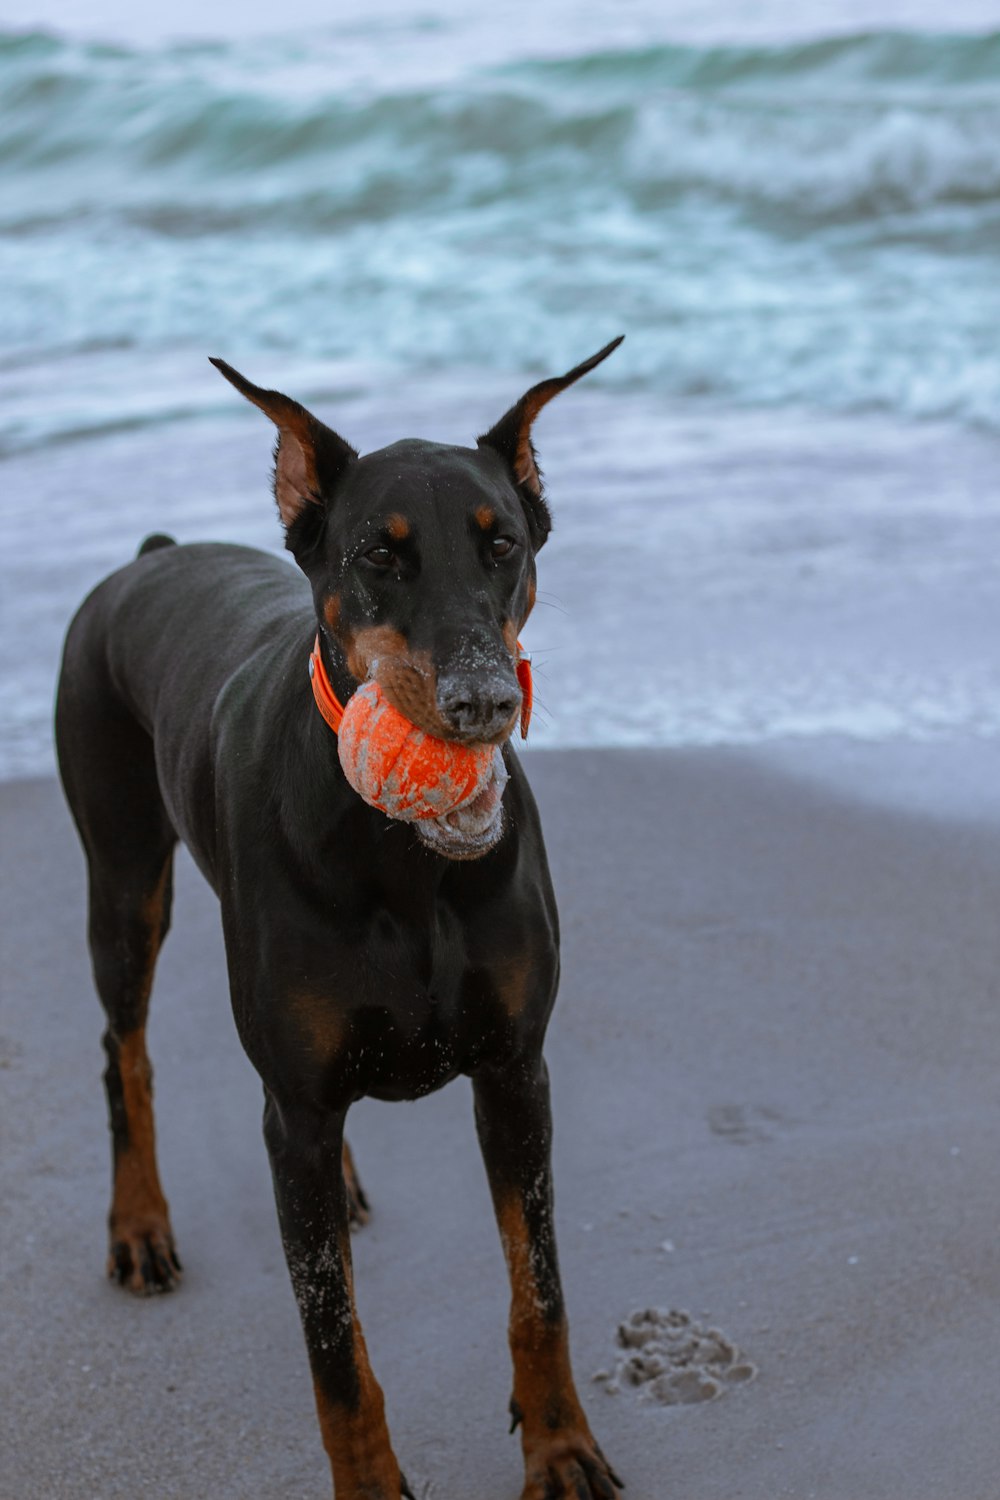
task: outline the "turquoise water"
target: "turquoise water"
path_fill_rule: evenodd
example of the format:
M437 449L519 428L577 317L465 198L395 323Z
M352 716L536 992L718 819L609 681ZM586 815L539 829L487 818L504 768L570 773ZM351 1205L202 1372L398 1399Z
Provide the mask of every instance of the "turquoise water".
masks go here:
M287 15L241 6L234 31L192 0L161 14L113 0L9 0L32 24L0 33L0 558L0 776L51 768L50 701L62 632L80 597L153 529L281 547L267 488L270 430L207 365L212 353L311 404L364 452L406 434L470 443L536 377L565 369L622 331L628 337L616 356L542 415L537 434L557 525L540 561L541 601L525 636L538 668L538 745L757 743L838 735L871 742L1000 736L997 558L1000 551L1000 42L994 6L960 0L946 12L917 0L789 8L782 0L730 0L716 7L661 0L473 8L456 0L371 0L363 15L337 21L318 0L288 0Z
M418 16L382 44L345 26L294 37L137 46L95 44L32 31L0 35L0 320L5 394L0 433L4 451L130 418L156 422L185 400L175 351L219 352L261 367L256 355L377 370L553 369L625 329L629 351L597 376L611 385L744 408L781 406L1000 424L1000 36L876 32L785 43L635 46L483 63L468 46L452 59L446 34ZM41 372L76 359L58 412L16 397ZM132 410L138 367L159 390Z

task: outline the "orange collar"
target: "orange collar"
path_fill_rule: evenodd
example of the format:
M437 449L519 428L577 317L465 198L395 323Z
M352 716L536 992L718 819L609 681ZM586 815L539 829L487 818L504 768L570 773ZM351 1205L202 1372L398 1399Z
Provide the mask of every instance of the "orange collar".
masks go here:
M319 634L317 633L308 666L314 699L321 715L335 734L339 732L344 710L332 687L321 656Z
M309 660L309 672L314 698L320 713L334 733L338 733L345 710L336 695L325 669L320 650L320 639L317 633ZM524 652L520 642L517 642L518 656L516 664L516 673L522 695L520 722L521 737L526 740L533 707L533 683L530 659Z

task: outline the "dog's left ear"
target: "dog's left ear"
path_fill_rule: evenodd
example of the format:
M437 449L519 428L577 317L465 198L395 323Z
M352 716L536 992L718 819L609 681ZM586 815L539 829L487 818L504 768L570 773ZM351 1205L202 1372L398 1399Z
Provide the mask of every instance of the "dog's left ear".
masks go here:
M318 518L337 481L358 457L356 450L298 403L280 392L259 388L222 359L210 357L210 361L244 397L263 411L277 427L279 436L274 458L274 493L280 516L286 530L288 543L293 551L314 514Z
M624 341L622 335L613 340L592 356L562 376L548 379L533 386L492 428L477 439L478 446L492 448L506 461L523 497L536 548L543 544L551 528L551 516L544 500L541 476L531 438L532 424L543 407L552 399L607 358Z

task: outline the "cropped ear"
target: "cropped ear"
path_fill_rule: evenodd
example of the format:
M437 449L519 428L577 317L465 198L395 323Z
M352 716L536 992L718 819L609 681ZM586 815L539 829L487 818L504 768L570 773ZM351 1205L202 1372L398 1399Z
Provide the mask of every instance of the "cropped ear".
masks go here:
M222 359L210 357L210 361L244 397L263 411L279 429L274 458L274 494L281 519L288 533L299 523L307 522L311 506L320 511L337 481L358 456L356 450L298 403L281 393L257 387Z
M562 376L548 379L535 385L488 431L477 439L478 446L493 448L506 462L525 502L536 545L541 547L551 528L551 517L543 497L542 479L531 437L532 424L539 413L548 402L608 357L624 339L622 335L609 343L594 355Z

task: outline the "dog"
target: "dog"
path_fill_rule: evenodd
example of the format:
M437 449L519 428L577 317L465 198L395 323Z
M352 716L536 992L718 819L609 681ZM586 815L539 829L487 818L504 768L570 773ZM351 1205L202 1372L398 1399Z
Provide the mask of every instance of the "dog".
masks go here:
M113 1165L108 1274L134 1293L171 1290L182 1273L158 1172L145 1026L156 956L170 924L173 850L181 838L220 899L234 1016L242 1044L265 1085L264 1126L285 1253L307 1344L319 1420L337 1500L397 1500L410 1493L396 1458L354 1304L349 1223L368 1212L343 1133L349 1105L361 1096L411 1101L466 1073L473 1082L476 1125L510 1277L511 1428L521 1427L526 1500L615 1500L622 1486L593 1437L574 1384L553 1227L549 1090L542 1046L558 983L558 919L537 810L509 738L523 708L516 641L535 601L536 557L552 527L530 431L539 410L617 348L619 338L564 375L535 385L471 448L406 439L364 457L292 398L256 386L220 359L212 364L275 424L274 496L296 568L256 550L225 544L179 545L159 534L88 596L68 629L57 698L56 737L61 779L87 857L90 943L95 983L108 1020L104 1040ZM306 666L314 649L328 686L343 704L368 679L418 728L447 741L500 747L508 779L469 828L438 819L432 829L387 818L352 791L339 765L336 736L317 710Z

